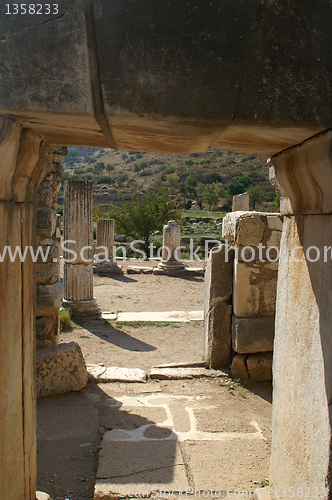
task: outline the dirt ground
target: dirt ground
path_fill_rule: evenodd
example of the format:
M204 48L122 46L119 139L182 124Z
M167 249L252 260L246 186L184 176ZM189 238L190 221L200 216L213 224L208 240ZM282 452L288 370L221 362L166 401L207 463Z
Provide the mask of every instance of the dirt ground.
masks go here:
M53 500L93 500L95 489L111 491L111 498L120 498L122 491L130 492L126 497L135 497L135 490L143 485L158 488L189 488L189 495L193 496L194 489L220 491L222 498L238 488L250 491L267 484L268 478L271 436L271 384L249 384L244 387L228 379L203 379L165 381L149 380L146 384L126 383L96 384L90 382L84 391L38 400L38 489L49 493ZM80 327L61 335L61 342L77 341L81 346L87 363L103 363L107 366L118 366L144 368L148 373L152 365L171 362L201 362L203 353L203 322L148 324L110 322L99 319L80 321ZM110 312L196 310L203 309L204 278L176 278L164 276L124 274L110 278L95 277L95 296L102 310Z
M81 347L87 364L97 364L101 363L110 366L138 367L148 371L153 365L176 362L186 362L195 363L203 361L203 321L192 321L188 323L174 323L164 322L151 324L147 322L143 323L132 322L128 324L114 321L106 321L102 319L79 320L80 327L68 332L61 333L60 340L64 342L76 341ZM102 312L133 312L142 311L203 310L204 294L204 277L177 277L146 275L129 275L125 274L108 277L94 276L94 295Z

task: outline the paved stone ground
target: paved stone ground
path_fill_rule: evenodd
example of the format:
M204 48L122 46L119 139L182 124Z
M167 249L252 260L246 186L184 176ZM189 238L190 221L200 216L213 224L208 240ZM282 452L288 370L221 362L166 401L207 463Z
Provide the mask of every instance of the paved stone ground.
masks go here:
M133 497L143 490L154 498L167 497L167 491L181 492L185 490L192 496L198 496L198 490L210 490L209 497L227 496L227 491L244 490L252 491L268 478L271 431L271 416L270 389L268 385L252 386L250 391L231 381L205 378L201 379L174 381L149 381L145 384L89 384L84 392L40 400L38 404L38 489L49 493L53 499L80 499Z

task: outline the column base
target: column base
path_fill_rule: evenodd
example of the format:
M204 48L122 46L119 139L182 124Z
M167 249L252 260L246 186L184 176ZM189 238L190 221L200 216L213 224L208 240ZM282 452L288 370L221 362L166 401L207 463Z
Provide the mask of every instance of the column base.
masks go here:
M104 276L112 275L117 274L123 274L123 272L121 266L118 266L118 264L114 262L109 262L111 263L94 263L93 268L93 272L96 274Z
M169 270L170 271L176 271L185 269L185 265L183 262L175 261L161 261L158 265L158 269L165 271Z
M100 310L95 298L88 300L83 300L75 301L63 300L62 306L65 308L70 309L73 315L77 317L90 317L100 315Z

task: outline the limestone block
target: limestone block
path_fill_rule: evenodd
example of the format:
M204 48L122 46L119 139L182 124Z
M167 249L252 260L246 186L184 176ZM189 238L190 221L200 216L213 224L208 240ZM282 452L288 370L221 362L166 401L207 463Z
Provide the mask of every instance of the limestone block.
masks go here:
M275 246L279 246L278 242L277 235L274 235L271 241L271 235L273 231L281 234L282 224L282 216L279 214L247 211L249 212L240 211L228 213L224 218L223 223L222 236L230 244L241 247L246 246L257 247L260 243L264 246L272 246L272 242L276 242Z
M50 496L46 493L39 491L37 491L36 494L36 500L52 500Z
M61 344L50 348L37 351L37 397L42 397L74 391L78 391L86 386L88 379L86 367L81 349L78 344L72 342L67 344Z
M43 246L45 246L45 248L43 248L43 253L45 256L47 251L47 259L45 263L43 262L42 257L39 253L36 263L38 264L53 263L55 259L58 260L60 256L60 252L59 247L57 244L53 244L53 240L51 239L46 239L46 243L51 243ZM42 245L43 241L42 242L41 240L40 245ZM48 246L51 248L47 249L46 247Z
M275 325L275 320L274 316L270 317L242 318L239 318L233 314L232 321L232 346L235 352L242 354L264 352L268 352L273 350L273 346Z
M205 318L204 324L205 332L205 351L204 351L209 368L218 369L228 367L230 363L231 343L231 326L232 306L224 301L222 300L216 302L210 310Z
M53 208L53 205L54 193L53 189L49 186L50 187L39 189L38 192L38 205L41 206L50 207L48 208Z
M265 267L264 263L256 261L250 263L238 262L235 261L234 266L233 289L233 306L235 315L243 318L259 316L274 316L275 312L277 277L277 271Z
M60 280L59 279L59 271L60 271L58 263L48 263L38 264L37 262L36 267L36 283L39 284L44 284L49 285L55 283Z
M332 188L331 167L331 156L332 132L328 131L312 138L295 147L282 152L278 154L271 159L273 166L270 170L270 178L272 183L282 187L280 208L282 214L330 214L332 211L332 201L331 192Z
M226 250L224 244L223 246L211 250L207 264L205 275L204 317L204 352L208 365L213 368L218 368L229 365L230 361L231 333L231 316L232 308L230 304L232 294L233 282L233 264L234 254L233 249L229 251L227 262L226 261Z
M63 285L62 281L60 281L51 285L36 285L36 316L41 316L49 314L55 311L61 307L61 303L63 298Z
M258 353L249 355L247 361L247 365L249 373L250 379L263 382L264 381L268 381L272 380L272 363L273 353L271 352L269 353Z
M238 211L249 211L249 194L250 193L246 192L233 196L232 209L233 212Z
M51 238L55 230L56 226L56 212L52 208L37 206L37 234L41 239L46 238Z
M219 247L211 250L206 266L205 277L204 307L205 317L214 300L221 298L229 303L232 294L233 286L233 271L234 251L229 249L228 256L224 244Z
M50 331L53 325L53 316L51 315L47 315L49 316L44 316L36 318L36 333L37 337L46 337Z
M36 345L37 349L44 349L52 346L57 344L58 337L59 333L59 324L60 320L59 313L59 309L56 312L50 315L36 318Z
M245 380L249 378L249 375L246 363L247 356L242 354L238 354L233 358L231 366L231 373L233 378L237 378Z

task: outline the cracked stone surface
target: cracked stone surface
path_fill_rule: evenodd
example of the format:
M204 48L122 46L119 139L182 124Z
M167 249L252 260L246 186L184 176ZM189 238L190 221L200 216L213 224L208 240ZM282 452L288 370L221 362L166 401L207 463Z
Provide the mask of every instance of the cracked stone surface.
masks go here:
M251 385L252 391L231 382L227 386L219 385L222 381L219 377L187 380L148 380L146 384L136 383L118 383L88 384L85 392L58 396L38 401L38 489L47 493L54 499L86 500L126 497L134 498L137 491L158 491L158 498L166 498L165 490L187 490L191 494L196 489L222 490L221 498L225 497L228 489L234 491L238 488L254 491L259 483L268 477L271 431L271 396L269 384Z

